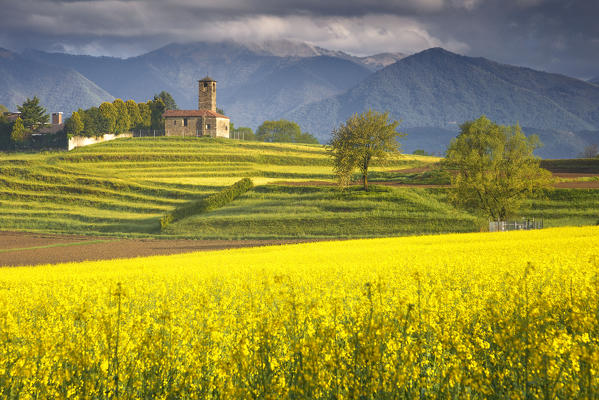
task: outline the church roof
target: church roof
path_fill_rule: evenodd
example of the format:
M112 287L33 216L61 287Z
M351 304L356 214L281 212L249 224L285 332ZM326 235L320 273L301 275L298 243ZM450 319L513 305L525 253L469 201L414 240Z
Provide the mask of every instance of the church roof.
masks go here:
M200 82L216 82L215 80L208 76L207 76L202 79L198 81Z
M168 110L163 113L163 117L167 118L168 117L211 117L224 118L228 119L230 118L223 115L213 111L209 110Z

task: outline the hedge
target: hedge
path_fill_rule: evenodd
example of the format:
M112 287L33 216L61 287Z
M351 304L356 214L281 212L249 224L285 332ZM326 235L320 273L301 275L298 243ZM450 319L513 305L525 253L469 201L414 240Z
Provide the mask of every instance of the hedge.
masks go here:
M160 219L161 230L164 230L170 223L175 222L190 216L203 213L214 209L222 207L231 202L236 198L249 190L253 187L253 182L248 178L244 178L239 181L219 192L206 198L188 203L178 207Z

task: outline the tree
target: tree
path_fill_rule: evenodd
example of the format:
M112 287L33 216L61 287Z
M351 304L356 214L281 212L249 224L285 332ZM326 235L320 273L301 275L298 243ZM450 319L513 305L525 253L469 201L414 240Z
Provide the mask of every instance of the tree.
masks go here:
M11 139L13 143L17 144L22 143L25 141L26 135L26 130L23 121L20 117L15 120L11 134Z
M69 119L65 122L65 130L67 137L71 137L78 136L83 131L84 125L78 112L74 111Z
M150 129L164 129L164 123L162 116L166 109L164 102L160 99L147 102L150 109L151 116L151 120Z
M128 113L130 125L131 128L139 128L140 125L142 120L139 107L138 106L136 102L132 100L127 100L125 103Z
M7 107L2 104L0 104L0 116L1 116L5 113L9 112L9 109Z
M598 156L599 154L599 146L596 144L586 145L581 154L581 158L594 158Z
M99 114L99 118L97 126L97 130L102 134L107 133L115 133L116 129L117 113L117 109L112 103L108 102L104 102L98 107Z
M147 129L150 128L151 124L151 113L150 106L146 103L138 103L138 105L140 116L140 121L139 128L143 128Z
M21 113L20 119L21 117L23 125L27 130L36 130L49 122L49 116L45 108L39 105L39 99L35 95L33 99L26 98L28 99L20 106L17 106L18 111Z
M308 133L302 133L298 124L292 121L284 120L280 120L276 121L264 121L264 123L259 126L256 132L256 138L258 141L271 142L303 143L309 143L318 144L318 141L315 137Z
M92 107L84 111L79 109L78 113L80 114L84 127L83 132L82 130L83 135L88 137L97 136L106 132L101 129L103 122L103 118L98 107Z
M400 145L397 139L406 135L397 131L399 121L390 121L388 112L382 113L370 110L361 114L355 114L332 132L333 138L330 144L329 151L333 159L334 171L342 188L349 185L354 169L358 168L362 175L364 189L368 192L368 172L370 164L373 159L384 159L391 153L399 153Z
M536 134L527 138L522 132L519 126L500 126L483 116L476 120L466 122L460 126L461 132L451 143L447 151L446 164L456 172L452 179L452 187L449 198L457 205L464 208L477 211L495 220L505 220L509 217L515 215L523 199L537 190L551 187L552 179L550 173L540 167L540 161L532 152L541 145Z
M126 132L130 129L131 124L130 123L129 114L126 106L122 99L116 99L113 101L113 105L116 111L116 116L114 132L117 135L121 133Z
M164 103L165 109L166 110L177 110L178 108L176 103L170 93L169 93L165 91L161 91L159 94L155 95L154 96L153 100L155 101L159 99Z

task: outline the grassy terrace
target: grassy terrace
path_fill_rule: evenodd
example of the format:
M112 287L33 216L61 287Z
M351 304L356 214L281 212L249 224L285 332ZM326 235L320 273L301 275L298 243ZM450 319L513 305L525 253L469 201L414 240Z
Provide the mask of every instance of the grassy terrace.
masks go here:
M343 192L328 186L297 186L303 181L333 181L328 155L322 146L262 143L190 138L137 138L119 140L59 153L0 155L0 224L2 229L84 234L143 236L158 234L159 218L179 205L214 193L244 177L250 177L257 187L224 208L174 223L160 235L201 238L365 237L430 233L476 231L484 222L467 213L457 210L447 203L445 188L397 188L378 186L369 194L356 189ZM524 214L528 216L543 217L550 226L595 224L598 218L599 190L560 189L548 193L541 199L528 202ZM370 180L428 184L447 183L448 176L432 171L420 173L397 173L401 169L421 167L437 162L436 157L396 156L384 165L374 165Z

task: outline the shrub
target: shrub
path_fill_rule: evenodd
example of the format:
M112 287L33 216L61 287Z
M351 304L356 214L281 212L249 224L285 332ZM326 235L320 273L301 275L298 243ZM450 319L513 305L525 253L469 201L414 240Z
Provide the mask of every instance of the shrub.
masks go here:
M196 214L200 214L210 210L222 207L231 202L236 198L249 190L253 187L253 182L248 178L244 178L234 184L219 192L206 198L188 203L176 208L170 213L161 218L160 221L161 229L163 230L171 223Z

